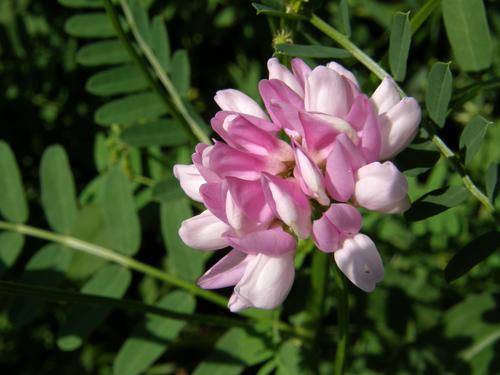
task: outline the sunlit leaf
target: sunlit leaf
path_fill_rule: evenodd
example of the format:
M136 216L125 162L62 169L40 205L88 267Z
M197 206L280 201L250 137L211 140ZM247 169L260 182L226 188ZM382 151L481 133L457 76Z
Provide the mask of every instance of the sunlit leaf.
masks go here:
M450 63L440 63L440 62L433 65L429 74L428 81L428 86L426 96L426 105L430 118L439 126L443 128L452 91L452 75L449 67Z
M141 72L135 65L125 65L99 72L90 77L86 84L87 91L95 95L108 96L119 94L126 94L146 89L148 84Z
M498 194L500 188L500 184L498 183L500 174L500 164L496 163L491 163L487 171L485 179L486 189L487 194L490 202L494 203Z
M167 29L163 17L157 16L153 18L152 30L153 28L152 41L152 47L155 54L158 60L165 71L169 71L171 63L170 58L171 53L170 48L170 42Z
M57 344L60 349L66 351L76 350L88 336L104 321L113 308L107 306L99 307L86 305L82 306L78 305L74 305L69 311L65 321L60 328ZM109 297L122 297L125 293L131 281L131 271L117 265L107 265L102 268L82 287L81 292L84 294L88 294Z
M178 232L181 225L182 221L187 219L193 216L188 200L184 197L175 200L167 201L161 204L160 216L163 239L167 249L167 254L168 264L171 272L189 281L195 281L202 273L205 256L203 252L192 249L183 243L179 236Z
M146 147L155 145L162 146L176 146L186 144L190 139L184 128L180 126L177 120L165 119L161 119L159 120L145 124L132 126L124 129L120 136L123 142L135 147Z
M405 13L397 12L393 19L390 37L389 50L389 64L394 78L399 81L403 81L406 75L406 68L411 39L411 29L409 19L409 13Z
M461 249L457 253L449 262L445 270L445 277L448 282L454 281L468 272L475 266L479 264L496 251L500 250L500 232L494 231L484 234L474 239Z
M154 199L160 202L166 202L179 199L183 199L185 197L185 193L183 191L180 187L179 182L173 175L171 175L159 181L154 185L153 190L153 199Z
M188 55L186 50L176 50L172 58L171 65L171 78L174 85L178 91L181 97L187 97L190 85L190 67Z
M461 186L456 186L444 187L430 192L424 195L414 202L408 211L407 210L404 215L407 221L416 221L423 220L436 215L448 209L460 205L469 195L468 191L465 187Z
M492 123L480 116L475 116L468 124L461 134L460 139L460 148L465 148L465 164L469 165L475 155L479 150L489 125L492 125Z
M168 348L168 344L175 339L182 329L186 324L186 322L147 314L144 320L135 327L131 335L124 343L121 347L115 359L113 366L113 372L117 375L134 375L141 374L153 364ZM156 305L176 312L181 312L188 313L193 311L195 306L195 299L190 295L181 291L175 291L163 297Z
M130 5L130 9L133 15L133 18L137 26L139 33L147 44L151 45L152 36L151 29L149 21L149 17L146 10L139 0L129 0Z
M102 195L102 211L107 230L107 234L113 246L113 248L127 255L132 255L136 253L139 248L141 239L141 230L129 181L120 167L112 167L107 174L104 183Z
M78 63L88 66L107 65L129 62L130 61L130 57L124 46L117 40L106 40L92 43L84 46L78 50L76 58Z
M86 14L79 14L69 17L64 26L66 32L73 36L81 38L100 38L111 37L115 35L115 32L111 23L108 17L105 13L90 13Z
M78 213L73 175L69 163L65 150L60 145L55 145L47 148L42 156L40 168L41 199L45 214L50 226L56 231L60 233L68 234L72 229Z
M347 58L351 56L350 53L343 49L331 47L327 47L319 45L310 45L288 44L279 44L275 46L275 47L278 52L286 55L300 57L325 58Z
M22 250L25 241L25 237L19 233L9 232L0 232L0 273L1 275L4 271L12 266L18 257Z
M16 222L23 223L28 219L28 209L18 166L14 155L9 145L5 141L0 141L0 214L4 216L8 220Z
M466 71L478 71L489 67L492 60L492 45L483 0L443 0L442 7L444 22L448 38L452 47L454 55L461 68Z
M218 341L214 348L214 351L194 370L193 375L213 375L211 374L225 375L240 374L245 367L252 366L264 361L272 356L272 352L269 346L269 338L265 335L256 331L249 331L239 328L232 328L225 333Z
M144 93L136 94L114 100L104 105L97 110L95 114L95 121L100 125L122 124L126 125L144 121L153 120L166 113L166 108L164 104L156 94L151 92Z

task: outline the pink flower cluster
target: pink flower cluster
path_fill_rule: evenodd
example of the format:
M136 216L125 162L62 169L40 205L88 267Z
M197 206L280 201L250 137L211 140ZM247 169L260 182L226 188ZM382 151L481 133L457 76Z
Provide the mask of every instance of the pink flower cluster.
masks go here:
M199 279L199 286L208 289L235 286L228 305L232 312L251 307L271 309L282 303L291 289L295 274L294 259L298 238L306 239L311 236L319 250L334 254L335 262L349 280L363 290L369 292L382 280L384 272L382 261L374 243L368 236L360 233L362 218L356 207L388 213L399 213L408 208L407 181L394 164L386 160L397 154L413 139L420 121L420 107L414 98L401 98L394 82L387 76L370 98L363 94L353 74L335 62L311 70L301 59L291 60L292 72L280 64L276 58L268 60L269 79L260 81L259 88L266 112L253 100L241 92L231 89L219 91L214 98L221 109L211 121L212 128L225 142L215 140L213 145L198 144L192 158L193 165L175 165L174 172L187 196L205 205L207 209L200 214L183 222L178 234L188 246L202 250L232 249Z

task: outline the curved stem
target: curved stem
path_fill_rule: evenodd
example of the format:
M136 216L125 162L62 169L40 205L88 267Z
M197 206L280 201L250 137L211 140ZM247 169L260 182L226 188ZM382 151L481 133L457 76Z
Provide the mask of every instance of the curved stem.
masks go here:
M120 0L120 4L125 15L128 24L137 43L162 84L169 94L175 107L182 116L185 122L198 140L203 143L209 144L211 143L209 138L191 115L188 110L172 82L162 67L156 56L139 31L133 15L126 1Z
M384 79L389 74L345 36L317 16L313 14L310 19L310 23L335 41L350 53L380 79ZM460 175L463 183L467 190L498 220L494 207L489 201L485 194L476 186L460 162L457 156L435 132L432 125L428 124L432 135L431 140L438 149L442 155L450 161L452 166ZM402 96L406 96L405 92L398 86L397 86Z
M0 221L0 229L11 231L42 239L61 244L70 248L90 254L110 261L131 269L148 275L183 289L201 298L223 307L227 307L227 299L215 293L200 288L188 282L174 276L159 269L146 264L107 248L81 240L71 236L59 234L23 224L12 223Z
M337 299L338 321L338 332L337 347L334 374L337 375L343 375L345 371L348 349L349 340L348 336L349 326L349 317L348 292L347 283L345 277L333 260L334 268L333 266L336 285L338 293Z

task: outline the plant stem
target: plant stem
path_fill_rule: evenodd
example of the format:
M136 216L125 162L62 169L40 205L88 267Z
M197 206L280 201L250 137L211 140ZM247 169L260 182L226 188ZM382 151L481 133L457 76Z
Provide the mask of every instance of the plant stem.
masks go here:
M159 269L146 264L107 248L81 240L71 236L59 234L23 224L12 223L0 221L0 229L11 231L42 239L61 244L70 248L90 254L113 262L163 281L183 289L201 298L223 307L227 307L227 299L215 293L200 288L190 283Z
M361 50L344 35L335 29L317 16L313 14L310 19L310 23L331 38L348 51L359 61L380 79L384 79L388 74L385 70ZM460 162L458 157L435 132L432 124L428 124L427 127L432 135L431 140L438 149L442 155L450 161L453 168L459 173L462 178L462 182L469 192L498 220L494 207L489 201L485 194L476 186ZM402 96L406 96L405 92L398 86L397 87Z
M182 116L185 122L198 140L203 143L209 144L211 143L209 138L191 115L188 110L172 82L161 65L156 56L139 31L133 15L127 2L123 0L120 0L120 4L126 18L127 22L138 45L159 79L169 94L175 107Z
M344 274L339 269L334 260L333 262L334 266L333 268L338 294L337 299L338 321L338 335L334 374L337 375L343 375L345 371L348 349L349 339L348 341L349 320L348 289Z

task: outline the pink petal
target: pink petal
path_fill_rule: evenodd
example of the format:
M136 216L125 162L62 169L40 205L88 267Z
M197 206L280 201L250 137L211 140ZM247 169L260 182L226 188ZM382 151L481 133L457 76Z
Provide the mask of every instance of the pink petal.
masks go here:
M276 214L283 222L291 227L299 237L306 238L309 236L311 225L310 217L311 213L311 208L306 196L303 194L297 181L290 179L287 180L267 174L263 174L262 182L267 201Z
M354 172L356 170L367 163L360 149L356 146L354 144L349 137L344 134L340 134L336 139L336 143L338 143L338 146L342 148L343 154L346 155L350 165L351 165Z
M330 200L326 193L325 188L324 178L320 170L317 165L313 163L311 159L297 146L294 149L296 163L296 167L294 172L296 178L298 179L303 192L316 200L321 204L325 206L329 204Z
M390 162L386 162L382 164L378 162L375 162L364 166L359 169L356 174L356 182L354 194L354 198L359 205L368 209L389 213L395 213L402 212L407 209L409 203L407 199L408 187L407 181L404 175L399 171L395 165Z
M331 206L324 214L337 229L344 239L346 237L351 237L358 233L361 228L362 222L362 217L358 210L354 207L352 205L340 203L341 204L332 204Z
M327 159L326 164L326 172L325 181L327 190L329 193L335 200L343 202L349 200L353 193L354 189L354 180L353 169L348 156L340 143L335 142L334 146Z
M326 65L326 67L333 70L343 77L350 80L355 86L359 88L359 84L356 78L352 72L342 66L342 65L332 61Z
M208 145L200 143L195 146L195 153L193 153L192 158L193 163L196 167L204 179L208 182L220 182L220 177L209 168L208 165L209 154L213 148L213 145Z
M279 80L283 82L297 94L302 97L304 96L304 90L297 79L287 68L280 64L277 58L272 58L268 60L267 66L269 73L269 80L275 79Z
M348 101L352 99L348 93L349 88L343 78L336 72L323 66L318 66L310 73L305 85L305 110L309 112L318 112L327 114L338 117L344 117L348 112L351 103Z
M225 111L231 111L254 116L264 119L268 119L267 115L255 101L245 94L237 90L231 89L227 89L216 92L214 99L221 109Z
M266 171L272 173L278 173L285 167L281 162L238 150L223 143L216 142L210 152L208 161L210 169L222 178L231 176L249 180L255 180L259 179L262 171Z
M320 219L318 219L313 222L312 229L313 238L316 245L321 251L329 253L333 252L338 249L339 245L340 234L336 228L330 220L323 214Z
M373 291L377 283L383 280L384 270L381 258L372 240L367 236L360 233L353 237L345 240L341 248L334 252L335 261L340 269L350 281L364 291L369 292Z
M311 70L307 64L302 60L298 58L294 58L291 62L292 70L300 85L304 90L305 86L305 82L307 78L308 75L310 74Z
M232 177L228 177L226 180L233 200L238 207L251 219L258 223L269 223L274 218L274 214L271 208L267 203L262 186L261 181L252 181L244 180Z
M295 274L294 261L294 251L277 257L272 257L261 253L256 255L248 255L248 264L242 278L235 287L234 292L229 301L228 307L233 313L249 307L254 307L262 309L272 309L282 304L289 292L292 286Z
M271 117L273 122L279 122L280 120L274 112L273 103L284 103L289 105L298 110L303 110L303 99L284 83L278 80L274 79L272 80L261 80L259 83L259 92Z
M333 126L314 114L304 113L299 113L299 118L302 126L304 137L303 143L309 154L317 164L322 163L332 149L335 139L341 133Z
M296 241L293 236L286 232L280 227L280 226L276 226L266 230L257 231L239 236L234 234L227 234L226 238L231 246L240 251L251 254L259 253L263 253L270 256L277 256L296 250Z
M363 154L367 162L377 161L380 153L381 145L381 134L378 122L374 112L370 110L367 115L361 138L362 140L361 145L363 152Z
M201 185L206 182L194 164L186 165L176 164L173 169L174 176L180 181L181 187L186 194L192 199L196 201L201 202L202 198L199 191Z
M204 204L208 209L214 215L223 222L228 223L226 212L226 197L228 189L226 184L223 180L222 182L206 183L200 187L200 192Z
M231 228L229 226L220 220L207 210L205 210L200 214L184 221L183 221L179 230L179 235L185 244L193 248L201 250L214 250L223 248L227 246L228 242L222 235Z
M396 85L392 78L390 76L386 76L380 84L372 95L371 99L377 108L378 114L382 114L388 111L400 101L401 97Z
M204 289L216 289L236 285L241 279L244 273L246 266L245 257L246 259L246 254L236 250L232 250L201 276L197 284Z
M413 98L404 98L387 112L378 118L381 124L381 137L382 143L380 155L380 159L387 159L397 154L409 144L416 134L418 126L421 120L421 111L417 101Z

